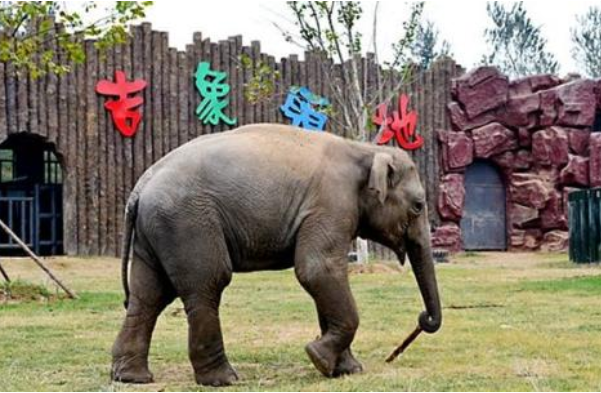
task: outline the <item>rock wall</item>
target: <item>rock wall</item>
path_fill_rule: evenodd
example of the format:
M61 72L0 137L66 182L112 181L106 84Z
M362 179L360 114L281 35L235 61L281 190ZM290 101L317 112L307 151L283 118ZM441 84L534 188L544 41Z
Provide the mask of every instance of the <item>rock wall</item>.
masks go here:
M502 174L507 189L507 236L509 248L515 250L562 250L567 248L567 194L574 189L601 186L601 134L592 131L597 111L601 111L601 82L586 79L564 80L552 75L538 75L511 81L494 67L480 67L452 81L452 100L447 107L452 129L438 131L438 139L440 144L441 174L437 207L442 222L433 235L433 246L456 251L462 249L460 225L465 200L464 171L476 158L490 160L497 166Z

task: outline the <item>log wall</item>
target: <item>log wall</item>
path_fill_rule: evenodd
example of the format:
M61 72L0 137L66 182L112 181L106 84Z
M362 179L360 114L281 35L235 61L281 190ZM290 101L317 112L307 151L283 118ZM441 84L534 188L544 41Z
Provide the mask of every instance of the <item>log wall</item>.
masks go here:
M295 54L279 60L262 52L258 40L245 47L241 35L215 42L195 32L191 43L183 52L169 46L167 33L152 30L150 23L132 27L132 35L126 44L117 46L107 52L99 53L91 41L85 43L86 62L75 67L71 73L58 77L52 74L36 79L17 73L11 63L0 64L0 143L13 133L26 132L37 134L54 143L64 171L64 236L65 252L71 255L119 255L120 249L124 204L138 177L154 162L171 150L197 136L229 129L226 125L204 125L196 118L195 109L202 99L195 88L193 76L199 61L209 61L213 69L226 72L231 89L225 114L238 119L237 125L264 122L288 123L279 110L291 85L307 85L314 93L327 97L331 96L323 77L322 56L307 53L303 62ZM435 205L438 187L439 170L438 147L435 130L450 128L445 105L450 101L451 79L461 71L452 59L444 59L434 64L429 71L418 74L403 90L410 98L410 106L419 113L418 131L425 139L425 146L413 154L428 194L431 221L435 226L438 221ZM116 131L109 113L104 107L107 97L95 94L95 85L101 79L114 79L114 70L123 70L128 80L142 78L148 82L141 111L144 117L134 138L124 138ZM243 87L252 76L251 71L240 67L239 57L246 53L255 63L262 60L281 73L276 83L276 93L270 102L253 105L244 98ZM362 61L362 86L377 83L375 59L371 56ZM379 247L373 247L375 255L386 259L390 254ZM327 131L341 134L334 126Z

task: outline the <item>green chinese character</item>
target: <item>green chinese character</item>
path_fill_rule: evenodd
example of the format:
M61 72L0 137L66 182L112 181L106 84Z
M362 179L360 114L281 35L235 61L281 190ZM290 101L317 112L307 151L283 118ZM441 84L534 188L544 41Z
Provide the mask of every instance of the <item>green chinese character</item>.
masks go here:
M199 119L205 124L209 123L215 126L221 120L230 126L235 124L237 119L231 119L223 113L224 108L229 104L229 99L222 99L230 92L230 87L227 83L223 83L227 75L225 72L221 72L210 70L210 64L206 62L202 62L198 64L195 76L196 80L196 86L203 99L195 111Z

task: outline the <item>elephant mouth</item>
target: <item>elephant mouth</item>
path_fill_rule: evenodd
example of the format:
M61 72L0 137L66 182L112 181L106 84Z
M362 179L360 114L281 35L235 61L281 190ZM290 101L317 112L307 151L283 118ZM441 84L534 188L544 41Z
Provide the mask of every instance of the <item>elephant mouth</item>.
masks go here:
M409 228L418 216L410 214L408 214L406 219L401 221L398 225L397 227L398 233L399 234L401 239L405 237L407 233Z
M408 222L404 222L406 223L402 223L398 224L396 232L394 237L396 246L404 248L405 237L406 237L408 230L409 225Z
M398 233L396 237L395 245L393 248L399 261L402 267L404 266L406 257L406 238L408 230L410 224L407 220L403 223L399 223L398 228L397 227Z
M413 223L419 216L419 214L408 214L406 219L401 221L397 226L397 234L394 249L401 264L404 265L406 254L406 244L409 228Z

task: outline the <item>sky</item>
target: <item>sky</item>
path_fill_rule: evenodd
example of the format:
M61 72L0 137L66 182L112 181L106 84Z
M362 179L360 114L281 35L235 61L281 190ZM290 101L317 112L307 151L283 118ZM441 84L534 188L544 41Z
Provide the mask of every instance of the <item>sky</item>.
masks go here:
M302 53L302 49L285 41L276 24L288 29L294 26L284 1L189 1L159 0L150 8L146 20L152 23L154 29L169 32L170 45L182 49L192 41L193 32L198 31L215 41L235 35L243 35L245 45L252 40L260 40L264 52L280 58L291 53ZM440 37L450 42L453 56L458 63L469 69L478 63L487 49L483 34L485 28L491 23L486 11L486 1L453 1L431 0L426 2L423 17L432 21L440 31ZM577 70L571 51L570 28L576 23L575 16L584 13L590 5L601 3L588 0L554 1L531 0L525 2L525 7L534 23L541 26L544 35L548 40L548 50L554 53L560 63L560 76ZM381 1L379 7L377 40L380 59L391 57L391 44L401 36L402 22L407 18L409 6L404 1ZM371 41L371 27L375 2L362 2L365 13L362 30L366 32L365 39Z

